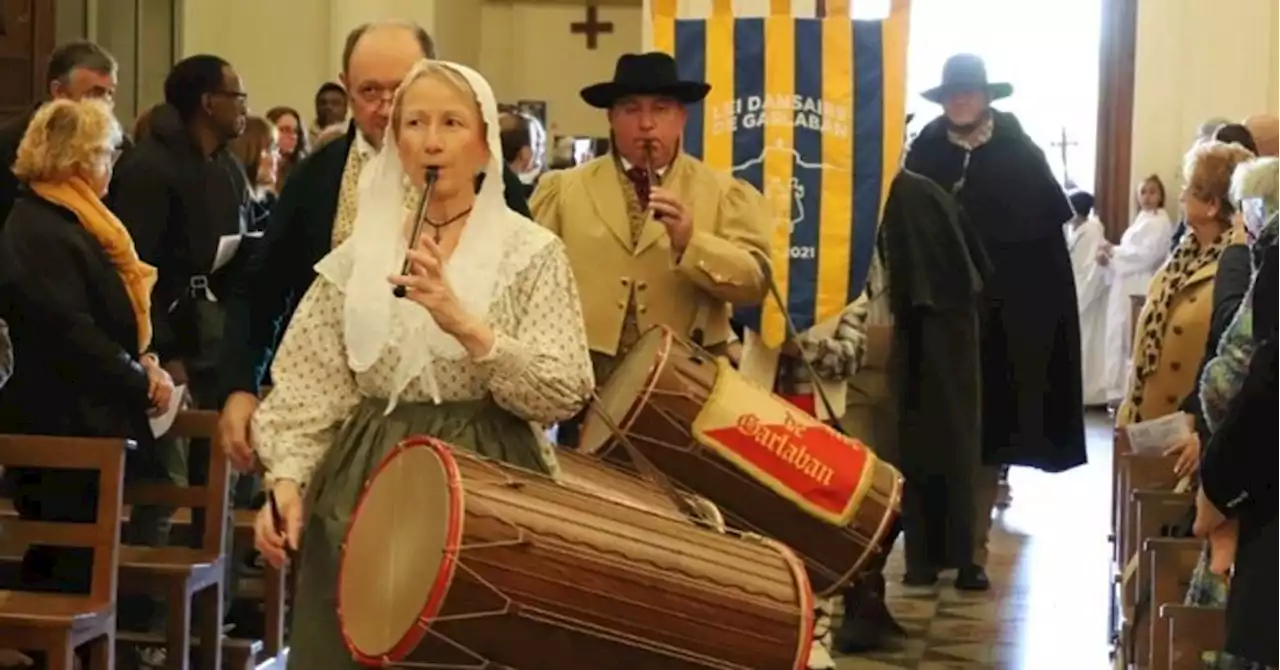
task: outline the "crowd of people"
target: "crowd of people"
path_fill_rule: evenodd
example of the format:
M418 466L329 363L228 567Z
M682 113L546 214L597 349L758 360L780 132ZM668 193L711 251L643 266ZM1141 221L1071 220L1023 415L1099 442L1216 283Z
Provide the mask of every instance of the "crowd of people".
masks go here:
M681 151L688 106L704 99L711 86L679 78L674 60L662 53L623 55L611 80L583 88L581 98L609 119L611 153L530 179L540 141L520 114L500 108L487 80L469 67L438 59L430 35L414 24L383 20L353 29L344 45L341 76L317 91L313 124L287 106L249 115L250 86L219 56L196 55L176 63L165 82L163 102L143 113L127 136L113 116L116 62L96 44L77 42L58 47L48 69L50 99L0 131L0 311L13 347L0 394L0 432L135 439L125 474L128 479L203 483L207 449L221 449L241 473L235 503L259 508L255 555L228 562L231 573L258 559L299 570L290 632L290 666L316 670L358 667L345 648L334 604L339 546L361 489L375 465L407 434L429 434L462 449L554 476L559 468L545 429L557 423L568 442L588 400L649 328L663 326L740 362L772 357L771 373L754 381L790 397L817 383L859 390L824 417L870 445L904 474L905 583L935 589L940 571L956 569L956 589L987 590L986 547L1002 471L1013 464L1057 473L1085 463L1084 406L1123 387L1118 423L1150 420L1191 403L1209 428L1181 448L1203 482L1196 531L1232 534L1237 575L1256 575L1276 561L1274 482L1242 464L1264 452L1261 411L1275 406L1274 319L1275 162L1252 157L1261 149L1209 139L1189 152L1182 204L1187 229L1170 250L1162 184L1151 178L1140 187L1141 214L1117 245L1107 245L1089 216L1091 198L1066 195L1015 116L991 107L1013 87L988 81L981 58L961 54L947 61L940 84L923 95L944 109L912 142L889 193L866 289L829 330L772 352L731 320L732 307L760 305L769 292L773 221L760 192ZM874 648L902 632L884 606L883 560L844 593L842 627L816 647L809 666L832 668L827 645L849 654ZM24 517L73 521L92 513L93 485L75 473L6 472ZM84 555L42 546L24 556L22 588L83 589L89 567ZM169 408L179 392L189 406L220 411L217 444L154 437L148 418ZM1128 376L1106 372L1129 325L1112 321L1136 286L1148 294ZM135 544L165 545L173 510L134 508L126 537ZM1243 631L1227 645L1236 656L1276 665L1274 624L1268 650ZM1226 261L1239 249L1236 298L1221 298ZM122 625L155 626L162 612L121 612ZM159 649L140 654L140 665L164 663Z

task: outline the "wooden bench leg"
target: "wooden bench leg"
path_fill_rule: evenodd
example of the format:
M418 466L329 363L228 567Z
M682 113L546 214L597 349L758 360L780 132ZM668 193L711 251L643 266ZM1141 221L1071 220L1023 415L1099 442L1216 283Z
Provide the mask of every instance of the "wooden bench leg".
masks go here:
M62 636L62 640L60 644L51 645L44 650L46 657L46 665L49 670L74 670L76 661L74 650L71 644L69 633Z
M201 670L220 670L221 666L223 606L223 585L220 580L195 594L196 607L198 611L198 635L201 641L198 651L198 659L197 667Z
M93 640L87 645L90 656L90 670L115 670L115 642L113 634L107 634Z
M267 565L263 572L264 594L265 633L264 648L265 654L269 657L274 658L279 656L284 646L285 613L287 598L287 586L286 581L287 569L280 569Z
M169 585L167 596L166 639L166 670L189 670L192 613L191 600L185 583Z
M1150 597L1145 615L1149 623L1148 632L1149 638L1144 650L1146 654L1137 658L1146 662L1147 667L1165 670L1169 667L1170 628L1168 621L1161 619L1160 614L1162 605L1181 603L1189 586L1191 577L1202 550L1203 541L1191 539L1155 538L1145 542L1144 553L1148 558L1149 571L1146 578Z

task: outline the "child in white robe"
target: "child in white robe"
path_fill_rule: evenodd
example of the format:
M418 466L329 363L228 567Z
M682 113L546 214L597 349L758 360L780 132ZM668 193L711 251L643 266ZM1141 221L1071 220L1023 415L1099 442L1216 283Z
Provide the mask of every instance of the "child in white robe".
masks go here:
M1064 224L1064 231L1074 273L1080 327L1083 403L1087 406L1103 405L1107 402L1106 343L1107 304L1108 292L1106 268L1098 263L1099 252L1106 243L1103 223L1093 215L1094 196L1086 192L1077 191L1070 194L1068 198L1075 214L1072 220Z
M1127 389L1133 339L1132 306L1131 296L1145 296L1152 276L1169 255L1169 242L1174 226L1164 208L1165 188L1159 177L1154 174L1144 179L1136 195L1140 211L1123 235L1118 245L1104 244L1099 250L1096 262L1107 268L1109 284L1106 313L1105 368L1107 375L1107 402L1117 405Z

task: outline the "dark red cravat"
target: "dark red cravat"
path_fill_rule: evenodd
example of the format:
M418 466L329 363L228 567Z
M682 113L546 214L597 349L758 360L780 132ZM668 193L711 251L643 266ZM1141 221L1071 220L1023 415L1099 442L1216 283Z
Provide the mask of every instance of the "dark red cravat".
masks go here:
M642 208L647 208L649 202L649 198L651 185L648 178L647 170L641 167L633 167L625 171L626 176L632 183L635 189L636 194Z

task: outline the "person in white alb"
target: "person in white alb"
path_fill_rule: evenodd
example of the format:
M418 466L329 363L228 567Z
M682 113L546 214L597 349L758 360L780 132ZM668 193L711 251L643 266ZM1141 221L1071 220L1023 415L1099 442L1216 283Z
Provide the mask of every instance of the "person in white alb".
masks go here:
M1080 324L1083 402L1085 406L1105 405L1107 398L1107 380L1105 362L1105 343L1107 284L1106 269L1097 262L1100 248L1106 244L1103 223L1092 215L1094 199L1088 192L1077 191L1070 194L1068 199L1075 214L1071 221L1064 224L1064 231L1074 273Z
M1134 331L1131 296L1145 296L1152 277L1169 254L1169 240L1175 226L1165 210L1165 188L1159 177L1153 174L1146 178L1138 189L1137 198L1140 211L1124 233L1118 245L1104 244L1098 251L1097 262L1107 270L1108 282L1104 368L1107 372L1107 402L1116 406L1126 393Z

